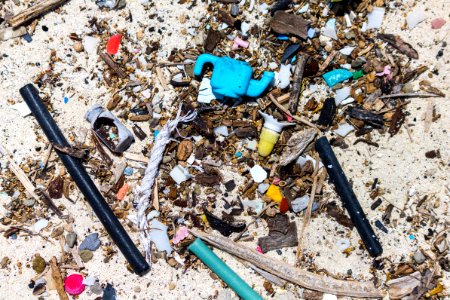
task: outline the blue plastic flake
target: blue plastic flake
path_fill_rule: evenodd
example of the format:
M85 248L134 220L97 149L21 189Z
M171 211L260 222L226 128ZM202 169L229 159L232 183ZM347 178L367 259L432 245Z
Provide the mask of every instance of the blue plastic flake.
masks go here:
M29 43L33 42L32 41L32 38L30 34L26 33L26 34L22 36L23 39Z
M111 132L109 134L110 139L113 140L117 137L117 135Z
M316 30L313 28L309 28L307 34L308 38L313 38L315 36Z
M286 41L290 39L289 38L287 35L279 34L278 36L277 34L277 39L282 41Z
M124 170L124 175L129 176L133 175L134 170L132 170L134 169L130 167L126 167Z
M68 97L64 97L64 100L63 100L66 105L69 101L69 98Z
M415 238L415 237L412 233L410 236L409 234L409 239L412 240L416 239Z
M239 158L242 157L242 153L241 152L237 152L236 151L235 156Z
M324 74L323 77L329 87L331 87L335 86L335 85L353 77L353 73L345 69L336 69L331 71Z
M158 135L159 134L159 130L154 130L154 136L155 140Z
M10 237L12 240L16 240L17 239L17 235L18 234L14 233L10 235Z

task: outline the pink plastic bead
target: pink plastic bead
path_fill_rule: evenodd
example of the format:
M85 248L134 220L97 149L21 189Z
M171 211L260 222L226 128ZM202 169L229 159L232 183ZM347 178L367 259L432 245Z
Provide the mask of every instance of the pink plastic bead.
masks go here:
M83 283L83 276L80 274L75 274L77 273L73 274L72 274L67 277L66 278L64 282L64 287L67 293L73 295L77 295L81 294L84 290L85 289L85 285Z
M383 72L379 73L376 73L377 76L381 76L386 75L389 80L393 79L392 78L391 73L391 67L390 65L386 65L384 68Z
M264 252L263 252L261 247L259 245L256 247L256 251L262 254L264 254Z
M243 40L238 37L237 36L234 40L234 42L232 48L234 50L238 49L240 47L244 48L248 48L249 46L249 42Z
M446 21L442 18L437 18L433 20L432 19L431 26L432 24L432 29L439 29L445 25Z

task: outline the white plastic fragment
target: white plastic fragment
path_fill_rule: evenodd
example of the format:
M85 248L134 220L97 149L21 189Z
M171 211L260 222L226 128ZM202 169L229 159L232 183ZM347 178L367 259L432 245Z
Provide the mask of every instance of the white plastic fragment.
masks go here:
M296 161L296 164L300 165L303 168L307 161L311 161L313 165L314 169L315 169L316 164L316 160L312 157L309 155L304 156L299 156ZM323 166L323 164L320 160L319 162L319 168L320 170Z
M259 11L264 15L268 13L269 11L269 6L265 3L263 3L259 5Z
M364 22L362 24L361 30L362 32L366 32L367 30L367 24L368 23Z
M246 149L252 150L253 150L253 151L257 149L257 141L255 140L249 140L247 143L246 147L248 148Z
M93 286L96 282L97 279L96 278L92 276L87 276L89 277L84 278L82 282L85 285L89 286Z
M99 39L91 36L85 36L84 39L83 44L84 48L88 54L95 54L97 51L97 47L100 41Z
M323 296L322 300L337 300L337 296L335 295L324 293Z
M213 94L212 89L209 78L204 77L201 82L199 89L199 91L197 101L201 103L207 103L207 104L211 103L212 100L216 99L215 95Z
M339 136L344 137L350 133L350 132L354 130L354 127L351 125L347 123L343 123L345 124L341 124L335 131L334 129L334 133L338 134Z
M414 11L410 13L407 17L407 20L408 28L411 30L420 23L424 21L424 20L428 18L424 11L420 9L415 9Z
M355 48L356 47L348 46L345 47L338 51L342 54L348 56L352 53Z
M253 179L256 183L260 183L266 179L267 177L267 173L261 166L257 165L256 165L250 169L250 173Z
M348 97L348 98L344 100L339 104L343 105L341 106L346 105L355 101L355 99L351 97Z
M255 200L241 200L244 207L247 208L251 208L258 214L263 208L263 202L261 199L257 199Z
M304 5L302 8L301 7L298 11L299 14L306 13L309 9L309 4Z
M150 240L154 243L156 247L159 252L166 251L169 255L172 251L172 249L170 245L169 238L167 234L167 226L166 226L157 220L155 219L151 221L151 223Z
M306 209L308 205L310 199L309 195L304 195L304 196L294 199L291 203L292 210L296 213L300 212Z
M278 75L277 78L276 83L277 81L277 87L280 87L278 88L283 89L289 86L291 73L291 65L289 64L286 65L282 64L280 68L280 70L277 75Z
M245 22L242 22L241 25L241 31L244 36L246 36L250 28L251 27L249 23Z
M214 131L216 135L221 135L227 137L229 134L227 126L219 126L215 128Z
M31 114L31 111L28 106L25 102L19 102L13 105L12 104L12 108L18 111L22 117L25 117Z
M346 27L350 27L352 26L352 22L351 18L349 14L345 13L344 16L345 21L346 25Z
M336 31L336 19L333 18L328 20L324 28L323 29L323 35L324 35L336 40L338 39Z
M384 17L385 11L385 9L380 7L374 7L372 11L368 15L368 21L367 30L372 29L377 29L381 28Z
M269 65L269 67L271 70L275 70L278 66L275 62L270 62Z
M33 225L34 231L39 232L44 228L47 227L48 223L49 223L48 220L44 219L41 219L39 220Z
M160 214L159 211L155 210L150 211L147 215L147 220L149 220L159 217Z
M176 165L169 174L172 178L177 184L181 184L182 182L186 181L192 177L188 171L188 170L179 165Z
M336 246L338 247L340 251L344 251L344 250L349 248L351 245L349 240L345 239L341 239L336 242Z
M266 194L265 193L268 189L270 186L270 184L266 183L260 183L258 186L257 190L262 194Z
M351 88L349 87L344 87L335 91L336 94L335 99L336 106L340 105L342 101L346 99L350 96Z

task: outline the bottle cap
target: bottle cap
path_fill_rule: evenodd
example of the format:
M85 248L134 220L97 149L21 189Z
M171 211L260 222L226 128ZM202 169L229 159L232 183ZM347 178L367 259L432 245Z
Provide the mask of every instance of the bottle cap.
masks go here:
M280 132L281 132L284 127L288 126L295 125L295 123L284 122L280 122L278 121L272 116L262 112L263 111L259 111L259 112L264 119L265 120L264 125L265 128L272 130L279 133Z

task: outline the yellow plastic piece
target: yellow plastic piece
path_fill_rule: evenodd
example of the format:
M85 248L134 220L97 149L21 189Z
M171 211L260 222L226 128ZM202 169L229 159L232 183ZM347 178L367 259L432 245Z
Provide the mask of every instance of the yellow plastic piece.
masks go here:
M278 186L271 184L268 189L266 193L266 196L270 198L273 201L278 203L282 201L283 197L283 196Z
M272 130L265 128L263 128L261 132L260 137L258 148L258 152L260 156L267 157L271 153L273 149L279 138L280 134Z
M443 290L443 285L440 283L438 283L436 287L428 292L427 292L425 296L428 298L432 296L442 292Z
M208 224L207 219L205 214L202 214L200 217L202 221L204 224Z

